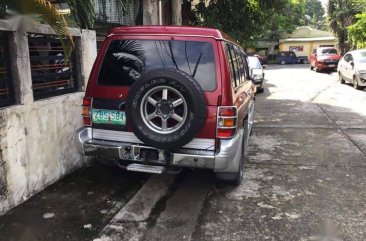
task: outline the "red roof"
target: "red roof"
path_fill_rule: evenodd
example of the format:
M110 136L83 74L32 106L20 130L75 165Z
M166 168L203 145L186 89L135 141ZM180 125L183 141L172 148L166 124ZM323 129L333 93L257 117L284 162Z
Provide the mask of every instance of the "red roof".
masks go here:
M199 36L210 37L218 39L226 39L232 41L230 37L226 34L216 29L212 28L203 27L181 26L149 26L143 25L145 26L128 26L116 27L112 29L111 34L134 34L145 35L153 34L176 35L182 35Z

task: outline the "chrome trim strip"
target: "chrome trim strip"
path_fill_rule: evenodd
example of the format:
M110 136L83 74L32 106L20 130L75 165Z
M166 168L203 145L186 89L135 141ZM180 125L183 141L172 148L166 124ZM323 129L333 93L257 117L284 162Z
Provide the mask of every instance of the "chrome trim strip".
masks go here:
M139 144L143 144L143 142L138 139L135 134L131 132L117 131L109 130L97 129L93 128L92 131L92 138L104 140L133 143ZM193 149L206 150L214 150L215 146L215 139L194 138L190 143L186 144L183 148Z

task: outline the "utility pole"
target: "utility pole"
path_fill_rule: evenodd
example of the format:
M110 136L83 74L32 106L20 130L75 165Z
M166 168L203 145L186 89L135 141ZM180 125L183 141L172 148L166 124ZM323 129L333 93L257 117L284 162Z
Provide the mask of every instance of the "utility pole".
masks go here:
M171 0L172 12L172 25L182 25L182 0Z

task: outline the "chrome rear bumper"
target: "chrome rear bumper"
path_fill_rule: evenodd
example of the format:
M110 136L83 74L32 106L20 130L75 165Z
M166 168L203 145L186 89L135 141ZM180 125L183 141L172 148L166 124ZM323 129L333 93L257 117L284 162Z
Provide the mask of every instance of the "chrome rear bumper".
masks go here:
M81 154L109 160L120 160L140 163L144 162L144 158L141 155L141 151L146 150L156 151L159 157L155 160L148 160L149 164L154 165L171 166L210 169L220 172L221 171L230 172L230 170L236 166L238 153L240 153L240 143L242 139L241 130L237 131L235 137L229 140L220 140L219 150L214 150L210 149L202 150L198 149L182 148L173 153L165 150L159 150L139 143L104 140L92 138L92 128L82 128L77 131L77 142L78 150Z

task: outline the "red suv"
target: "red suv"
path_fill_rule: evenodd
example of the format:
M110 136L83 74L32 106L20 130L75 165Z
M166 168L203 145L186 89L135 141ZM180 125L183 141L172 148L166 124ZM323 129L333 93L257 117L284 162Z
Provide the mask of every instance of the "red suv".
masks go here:
M172 167L204 168L213 170L218 178L237 184L241 182L243 174L244 151L253 125L254 95L256 88L249 75L248 60L242 48L224 34L215 29L190 27L156 26L137 26L114 28L103 44L92 70L83 102L83 122L85 127L77 131L80 150L84 155L117 162L128 170L152 173L161 173Z
M341 56L338 52L336 48L332 47L320 47L318 48L313 50L312 54L310 56L310 70L314 70L313 69L317 72L323 70L336 70L339 61L342 57Z

